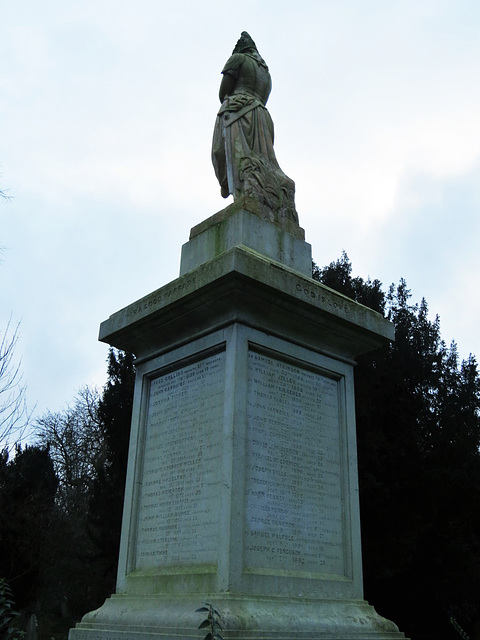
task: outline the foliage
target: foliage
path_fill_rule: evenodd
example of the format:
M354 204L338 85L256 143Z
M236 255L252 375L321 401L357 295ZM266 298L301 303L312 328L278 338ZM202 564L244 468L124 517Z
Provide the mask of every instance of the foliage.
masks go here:
M27 446L23 449L17 444L14 458L10 460L6 450L0 457L0 574L8 580L15 594L18 605L24 608L34 602L42 585L43 568L48 566L52 560L52 550L49 545L50 531L54 517L54 499L57 483L52 461L46 448Z
M477 595L480 591L480 382L477 361L472 355L461 363L454 343L447 347L441 338L439 317L430 320L426 300L413 304L405 280L383 292L380 281L355 277L347 254L323 269L314 266L314 278L386 316L396 325L396 342L358 358L355 381L365 594L381 614L395 621L411 640L447 639L453 631L452 621L470 637L480 611ZM65 629L87 611L96 608L114 590L128 449L135 369L132 356L111 349L108 356L108 380L101 393L85 387L70 407L61 412L45 414L37 423L38 446L16 448L13 459L7 450L0 454L0 573L10 582L19 608L53 611L67 600L71 616L64 621ZM197 610L207 614L199 627L207 631L206 640L221 640L221 615L210 603ZM18 367L12 367L12 338L3 341L0 354L7 353L6 365L18 394ZM11 379L0 375L0 425L2 418L2 383Z
M37 420L36 431L38 443L48 447L59 482L59 488L57 494L57 502L66 513L72 514L86 511L89 493L97 473L105 461L105 441L99 418L99 408L100 396L97 390L85 386L77 395L74 404L63 411L53 413L49 412Z
M352 266L345 251L343 251L341 256L338 260L323 268L319 268L314 262L312 266L312 277L327 286L343 294L361 304L383 314L385 309L385 295L381 288L383 284L377 279L372 281L369 277L365 282L361 277L352 278Z
M79 392L74 402L63 411L45 414L36 422L37 444L23 448L17 444L12 458L7 450L0 453L0 572L11 584L16 601L23 612L35 612L38 616L40 634L48 629L62 635L87 611L97 608L114 590L129 437L134 376L133 357L110 350L108 362L108 381L101 392L86 387Z
M122 517L133 400L133 391L135 378L134 355L110 349L108 359L108 378L98 405L98 417L104 444L104 462L97 470L89 500L87 525L90 538L94 544L94 552L88 560L96 562L101 571L100 586L109 595L114 590L115 585Z
M217 609L210 603L206 603L205 605L196 610L196 612L204 612L208 614L206 618L199 625L198 629L206 629L207 632L203 640L223 640L221 633L223 629L221 616Z
M87 387L79 392L74 402L63 411L46 414L36 421L37 443L48 447L59 482L56 498L56 521L49 538L56 551L55 560L44 572L45 585L42 596L44 605L51 609L59 608L67 601L70 614L77 618L88 611L97 608L114 590L117 565L130 427L134 377L133 356L110 349L108 357L108 380L101 392Z
M470 640L470 638L465 632L458 624L454 618L450 616L450 623L455 631L457 636L463 640Z
M23 632L16 629L13 625L14 620L20 615L14 608L13 594L6 580L4 579L0 579L0 640L18 640L25 636Z
M447 347L440 337L440 319L429 320L427 303L413 304L405 281L401 280L398 286L391 286L385 297L384 313L396 326L396 339L394 343L359 358L355 373L356 408L365 594L384 616L393 619L412 640L449 637L450 617L454 617L465 630L471 629L480 612L477 595L480 591L480 380L476 359L472 356L460 363L455 343ZM364 302L371 293L371 283L352 278L348 258L345 253L340 260L317 272L320 280L335 284L342 293L349 294L353 291L356 300ZM383 309L374 300L372 306L378 310Z
M45 587L43 593L44 606L51 609L59 609L67 603L72 614L98 606L100 600L106 596L101 589L98 595L97 587L101 582L97 575L97 565L88 563L95 554L96 545L89 534L88 517L91 496L97 477L105 463L105 440L99 417L100 393L95 389L85 387L77 395L74 402L63 411L47 413L36 422L37 442L48 447L59 482L56 501L55 525L50 534L50 540L55 549L55 560L49 567L45 567Z

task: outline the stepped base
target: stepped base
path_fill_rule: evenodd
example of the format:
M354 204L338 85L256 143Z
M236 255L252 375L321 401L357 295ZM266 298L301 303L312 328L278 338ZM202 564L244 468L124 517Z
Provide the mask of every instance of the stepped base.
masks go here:
M221 613L224 630L222 634L225 640L342 640L399 640L406 637L398 629L394 623L383 618L366 601L323 601L270 598L251 598L229 597L224 594L210 594L205 598ZM76 627L70 631L69 640L177 640L201 640L209 630L198 630L199 625L207 614L195 611L204 604L195 596L188 596L181 599L164 596L149 596L137 597L114 595L101 608L86 615Z

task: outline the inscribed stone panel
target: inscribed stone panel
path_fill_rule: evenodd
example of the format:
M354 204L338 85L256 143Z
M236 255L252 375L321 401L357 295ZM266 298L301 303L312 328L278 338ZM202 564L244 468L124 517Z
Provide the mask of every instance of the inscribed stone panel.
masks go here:
M294 365L254 351L248 351L248 373L245 536L244 541L244 565L250 569L266 569L342 576L345 572L344 549L345 540L342 495L340 414L339 409L339 381L316 371Z
M143 478L140 494L136 554L136 568L211 563L216 562L219 500L219 476L223 414L225 352L221 352L151 379L146 421Z

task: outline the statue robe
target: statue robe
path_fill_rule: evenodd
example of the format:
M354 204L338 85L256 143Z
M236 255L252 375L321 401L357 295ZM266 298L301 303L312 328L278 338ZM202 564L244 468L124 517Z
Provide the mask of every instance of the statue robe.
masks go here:
M270 115L265 106L271 90L271 78L267 66L260 56L256 53L235 53L228 60L222 72L229 75L229 84L234 88L228 95L222 96L223 100L222 105L217 115L212 146L212 160L217 178L221 186L223 196L233 195L235 199L243 195L254 196L274 212L280 212L282 217L298 222L294 201L294 183L281 170L274 153L274 126Z

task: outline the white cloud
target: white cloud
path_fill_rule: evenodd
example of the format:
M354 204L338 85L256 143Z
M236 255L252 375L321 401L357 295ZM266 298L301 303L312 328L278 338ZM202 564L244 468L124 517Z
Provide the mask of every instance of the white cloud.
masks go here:
M299 216L319 265L335 260L345 247L357 272L389 282L405 275L416 298L426 295L433 313L440 311L443 327L466 348L480 353L472 291L480 275L478 260L478 193L476 187L480 149L480 9L465 0L455 3L429 0L386 3L382 0L323 2L244 2L242 21L235 21L223 2L95 1L76 3L19 1L2 8L6 30L0 42L2 96L0 100L2 188L11 188L15 202L0 209L2 221L1 243L10 247L0 271L3 304L24 319L22 343L30 391L43 407L63 406L68 392L94 380L104 367L104 346L95 344L98 324L112 312L177 276L181 244L187 240L190 227L224 207L210 163L210 148L221 69L243 28L249 30L273 73L273 90L269 107L275 122L277 155L282 168L296 181Z

